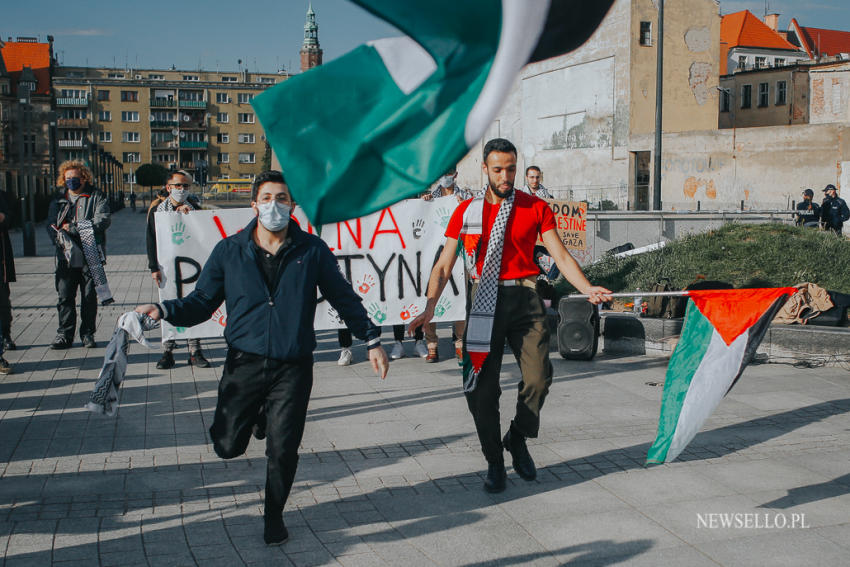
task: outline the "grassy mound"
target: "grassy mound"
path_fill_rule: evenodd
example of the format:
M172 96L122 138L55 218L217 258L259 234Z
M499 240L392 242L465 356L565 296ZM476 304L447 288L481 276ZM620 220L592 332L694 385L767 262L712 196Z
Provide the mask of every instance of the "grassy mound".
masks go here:
M758 225L730 223L719 229L689 236L670 242L662 249L621 259L607 256L584 270L591 283L605 286L614 291L648 290L663 277L669 278L674 287L681 290L701 275L707 279L727 282L736 287L773 287L786 286L808 281L830 290L850 293L850 239L836 237L833 233L775 223ZM555 284L559 293L574 293L574 288L562 278Z

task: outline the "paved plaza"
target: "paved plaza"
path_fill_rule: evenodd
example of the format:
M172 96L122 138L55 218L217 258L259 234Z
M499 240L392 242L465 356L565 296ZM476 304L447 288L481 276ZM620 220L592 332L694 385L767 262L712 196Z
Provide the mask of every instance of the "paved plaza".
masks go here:
M0 547L3 566L256 565L456 565L827 566L850 565L850 374L846 365L804 369L782 364L753 365L677 462L644 469L645 453L654 438L667 360L661 358L600 356L591 362L564 361L554 352L555 379L543 412L540 438L529 442L540 473L535 482L521 481L509 466L508 490L495 496L481 490L486 467L460 387L460 374L450 353L449 328L441 329L443 362L433 365L412 357L393 362L386 382L376 379L358 343L352 367L337 367L336 332L320 332L313 392L296 484L284 515L291 539L281 547L267 547L262 541L262 507L265 472L264 444L253 439L245 456L226 462L214 455L208 437L225 350L223 340L204 342L212 369L188 367L186 346L176 351L177 366L169 371L154 368L161 352L132 344L117 417L95 416L84 409L118 315L156 297L144 254L144 215L124 209L116 214L108 234L108 277L117 304L98 310L97 349L49 350L57 326L52 251L41 226L37 234L39 257L22 258L20 233L14 233L19 281L12 286L16 351L5 353L15 373L0 378ZM512 416L518 373L513 357L506 355L502 376L504 426Z

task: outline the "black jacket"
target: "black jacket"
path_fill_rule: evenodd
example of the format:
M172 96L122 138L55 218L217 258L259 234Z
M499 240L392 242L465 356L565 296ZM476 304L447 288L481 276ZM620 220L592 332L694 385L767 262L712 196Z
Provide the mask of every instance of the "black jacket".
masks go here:
M105 252L106 236L106 230L110 225L110 210L107 198L103 193L92 187L87 185L82 190L76 202L76 207L72 208L65 189L58 193L50 203L47 216L46 230L50 239L55 245L57 257L64 261L63 249L56 243L56 232L51 225L55 225L59 229L64 221L70 222L68 233L77 244L81 245L80 237L76 227L76 222L80 220L91 220L96 241Z
M844 200L838 196L831 198L827 196L824 200L821 206L821 220L825 225L826 228L831 229L840 230L844 222L850 219L850 210Z
M317 345L313 328L317 301L317 288L337 311L354 335L368 342L371 349L379 344L380 329L370 321L361 301L339 270L336 258L322 240L301 230L296 223L290 222L288 232L292 242L284 252L278 273L280 278L275 293L271 294L265 282L253 243L253 236L257 223L256 217L242 231L219 242L213 250L202 271L194 291L184 298L165 301L160 305L165 320L175 326L190 327L206 321L225 300L227 305L227 323L224 336L228 345L241 351L280 360L293 360L310 356Z
M147 213L146 238L146 246L149 270L153 273L159 270L158 258L156 244L156 240L155 215L157 206L165 199L159 197L151 203ZM194 209L201 210L202 208L196 198L191 194L187 199Z
M4 218L0 225L0 258L2 261L0 278L0 282L5 283L16 282L16 275L13 251L8 229L11 223L10 212L5 196L5 192L0 191L0 213L4 214Z
M820 206L812 201L805 199L796 205L796 209L798 212L796 225L802 225L811 222L817 223L820 219L821 210Z

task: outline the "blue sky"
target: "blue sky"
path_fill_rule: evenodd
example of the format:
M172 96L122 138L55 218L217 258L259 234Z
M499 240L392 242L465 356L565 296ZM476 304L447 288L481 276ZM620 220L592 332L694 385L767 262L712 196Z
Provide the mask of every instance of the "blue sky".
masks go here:
M125 0L19 0L6 3L0 29L0 37L39 36L43 41L48 33L54 35L56 52L64 65L111 66L141 68L177 66L182 69L236 70L239 58L251 69L272 73L281 65L297 71L307 0L148 0L132 3ZM326 62L366 41L399 34L395 30L346 0L312 0L319 24L319 36ZM785 29L792 15L805 26L850 30L850 0L822 0L816 1L772 0L768 11L781 13L780 26ZM765 1L721 0L721 10L724 14L746 9L761 17L765 11Z

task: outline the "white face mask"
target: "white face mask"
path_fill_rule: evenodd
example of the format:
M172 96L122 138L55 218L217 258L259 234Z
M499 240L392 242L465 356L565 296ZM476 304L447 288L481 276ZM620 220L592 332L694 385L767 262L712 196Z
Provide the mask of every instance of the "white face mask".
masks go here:
M453 186L455 177L452 175L445 175L440 178L439 183L441 187L448 188Z
M279 203L275 200L265 203L257 203L259 221L266 229L272 232L277 232L287 227L289 222L291 208L290 204Z
M183 188L171 188L170 196L174 202L179 203L183 203L186 199L188 194L188 190Z

